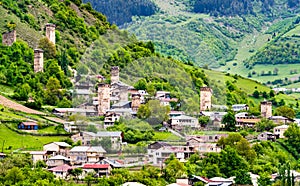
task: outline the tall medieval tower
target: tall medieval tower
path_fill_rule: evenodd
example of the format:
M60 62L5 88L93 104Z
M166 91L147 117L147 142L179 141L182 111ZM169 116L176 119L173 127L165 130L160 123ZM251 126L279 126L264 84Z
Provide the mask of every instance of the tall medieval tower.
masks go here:
M136 112L137 112L137 111L141 104L141 100L140 99L141 95L139 94L132 94L132 101L131 106L133 111Z
M55 31L56 25L51 23L47 23L49 24L46 24L46 36L55 46L55 38L56 40L55 35Z
M212 89L208 87L201 87L200 90L200 112L203 111L210 110L211 108L212 103L211 102L212 93Z
M115 66L111 67L111 84L116 83L120 82L119 81L119 67L118 66Z
M265 118L268 118L272 116L272 102L268 101L262 101L261 104L261 116Z
M34 49L34 70L35 74L37 72L43 72L43 50L39 49Z
M106 111L110 109L110 85L108 84L99 84L98 89L98 113L99 115L103 115L107 112Z

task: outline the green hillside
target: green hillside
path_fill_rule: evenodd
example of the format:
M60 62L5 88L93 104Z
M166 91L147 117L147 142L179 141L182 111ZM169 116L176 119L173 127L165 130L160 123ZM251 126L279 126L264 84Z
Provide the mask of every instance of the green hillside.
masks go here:
M155 12L150 15L134 14L129 15L130 10L125 6L132 7L132 2L122 1L117 7L125 11L117 11L125 17L130 16L131 21L120 26L120 28L125 29L136 35L138 39L145 41L151 40L154 43L156 51L160 53L164 56L168 56L186 63L192 62L198 66L214 68L219 70L241 75L272 86L290 84L297 80L299 72L294 71L297 67L299 63L299 40L298 33L299 27L297 15L300 9L299 4L292 0L287 0L277 1L271 0L249 1L245 0L241 1L220 1L216 2L208 0L169 0L165 1L157 0L152 1L142 1L137 7L144 5L149 4L148 8L153 7L153 2L157 8ZM90 0L91 4L96 8L107 5L103 2ZM273 71L276 67L280 72L274 76ZM115 13L106 12L107 17L114 16ZM272 75L268 74L271 70ZM114 10L114 7L108 10Z

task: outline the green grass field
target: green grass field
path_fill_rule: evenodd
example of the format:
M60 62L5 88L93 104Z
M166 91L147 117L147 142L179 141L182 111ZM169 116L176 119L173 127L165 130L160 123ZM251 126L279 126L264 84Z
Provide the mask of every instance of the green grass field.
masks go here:
M180 138L179 137L175 135L170 132L155 132L154 139L154 141L177 141L182 139Z
M251 93L251 95L256 88L259 91L270 91L270 88L252 80L238 77L240 78L237 79L236 85L243 90L248 93ZM221 86L225 84L226 81L234 81L235 79L231 76L226 76L225 73L220 72L216 71L209 70L205 70L205 72L208 76L208 77L217 81Z
M0 84L0 93L4 95L9 96L13 95L14 91L14 89L13 88L6 85L4 85Z
M1 149L4 141L4 151L9 152L8 148L11 147L11 150L23 149L24 150L42 150L44 144L55 141L59 141L67 137L56 137L40 136L22 135L8 129L5 125L1 124L0 125L0 134L1 132L0 139L0 145Z

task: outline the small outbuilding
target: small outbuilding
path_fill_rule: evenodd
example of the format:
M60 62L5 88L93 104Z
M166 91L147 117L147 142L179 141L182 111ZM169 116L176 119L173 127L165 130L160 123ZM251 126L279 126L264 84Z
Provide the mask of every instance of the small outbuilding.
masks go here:
M22 122L18 125L18 129L25 130L38 130L38 124L36 122L28 121L26 122Z

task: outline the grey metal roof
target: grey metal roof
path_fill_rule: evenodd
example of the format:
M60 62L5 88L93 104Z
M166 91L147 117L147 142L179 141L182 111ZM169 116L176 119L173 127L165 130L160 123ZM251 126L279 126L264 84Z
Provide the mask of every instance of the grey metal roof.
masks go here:
M101 147L103 146L90 146L92 147L88 146L77 146L73 147L70 151L71 152L97 152L106 153L106 151Z
M97 132L96 135L98 137L117 137L121 136L122 132L120 131L99 131L101 132Z
M113 105L111 106L113 107L121 107L126 105L130 103L130 101L121 101Z

